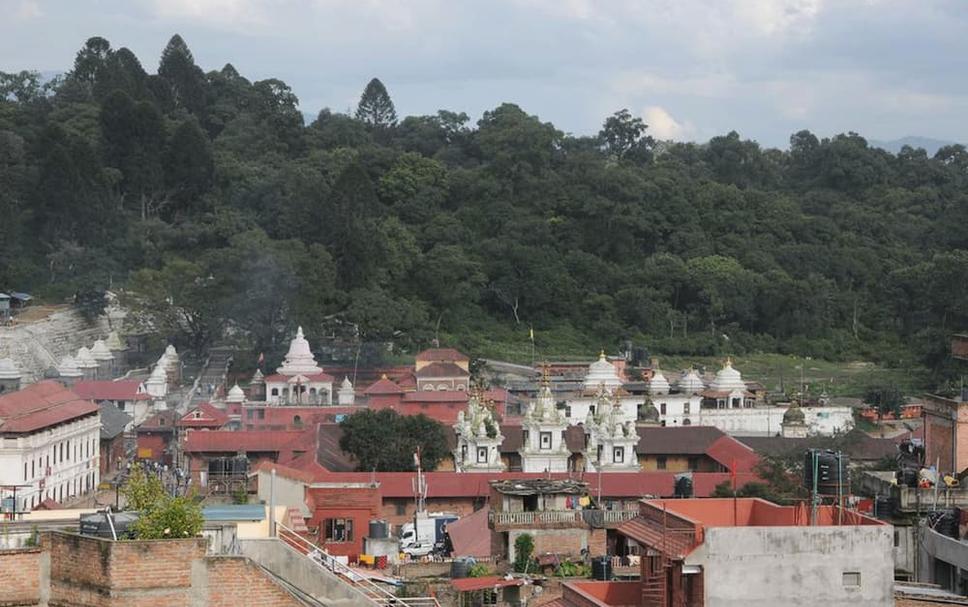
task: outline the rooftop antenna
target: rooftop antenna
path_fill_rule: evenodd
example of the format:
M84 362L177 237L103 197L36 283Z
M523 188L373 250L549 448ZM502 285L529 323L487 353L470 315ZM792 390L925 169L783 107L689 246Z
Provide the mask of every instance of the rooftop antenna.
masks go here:
M421 467L420 454L421 450L419 445L414 454L414 461L416 469L416 476L413 482L413 488L415 496L416 510L415 516L425 512L426 508L425 504L427 493L427 483Z

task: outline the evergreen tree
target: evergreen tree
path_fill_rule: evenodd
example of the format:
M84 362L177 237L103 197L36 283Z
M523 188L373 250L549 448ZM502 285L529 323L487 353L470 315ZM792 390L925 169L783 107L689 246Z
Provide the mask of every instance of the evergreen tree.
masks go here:
M204 73L195 63L192 54L185 41L176 33L168 43L162 54L158 71L158 75L167 82L170 88L172 99L176 108L183 108L192 113L199 115L204 114L206 103L206 83Z
M397 121L395 109L391 99L383 83L377 78L373 78L368 84L361 96L356 113L357 119L374 127L382 128L394 126Z
M165 157L165 180L175 206L164 214L169 218L182 211L201 209L199 198L212 186L214 167L211 146L207 136L195 119L189 118L180 124L170 140Z

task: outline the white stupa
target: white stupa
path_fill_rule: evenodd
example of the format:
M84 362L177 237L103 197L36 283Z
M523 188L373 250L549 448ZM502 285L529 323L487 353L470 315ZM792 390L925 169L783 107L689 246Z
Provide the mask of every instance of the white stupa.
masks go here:
M125 345L120 338L117 331L111 331L105 341L105 345L107 346L110 351L115 352L122 351L126 349Z
M600 354L598 360L590 364L583 383L583 388L587 391L596 391L602 386L610 391L622 386L623 382L619 377L615 366L608 362L604 350Z
M98 364L87 347L81 347L77 352L75 358L76 366L83 371L91 369L97 369Z
M340 387L337 391L337 403L341 406L349 406L355 404L355 393L354 388L348 377L345 377Z
M741 373L732 366L732 361L728 357L722 368L717 373L714 379L710 384L711 390L731 392L737 390L746 391L746 384L742 381Z
M21 380L22 374L17 365L11 358L4 358L0 360L0 380Z
M283 375L292 376L302 375L309 376L320 374L323 370L318 366L312 353L309 342L305 339L301 325L297 331L296 337L291 341L289 350L283 362L282 366L277 369L277 372Z
M94 342L92 349L91 347L90 353L93 359L98 362L107 361L111 361L114 357L104 340L99 339Z
M706 388L705 384L695 369L689 369L688 371L684 372L678 383L678 388L680 392L688 394L697 394L702 392Z
M243 403L245 400L245 393L243 389L236 383L229 391L225 399L225 403Z
M61 360L57 368L59 376L64 379L75 379L83 376L83 372L78 367L74 358L69 355L65 355Z
M154 368L145 383L146 389L150 396L157 399L164 399L167 393L168 380L164 362L164 356Z
M656 362L656 366L653 375L649 382L649 392L653 395L664 395L669 394L671 388L669 383L658 367Z

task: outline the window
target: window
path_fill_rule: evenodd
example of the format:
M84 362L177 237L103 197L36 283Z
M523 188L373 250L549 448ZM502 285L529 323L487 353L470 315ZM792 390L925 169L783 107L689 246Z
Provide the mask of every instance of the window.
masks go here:
M734 408L740 408L741 406L741 399L739 398L732 398L732 403L731 407Z
M335 542L351 542L353 539L353 523L352 519L335 518L336 519L325 519L325 537L326 541Z
M488 447L477 447L477 463L487 463L488 459Z
M899 547L900 543L900 536L899 532L897 528L895 528L894 531L894 547Z
M682 423L684 425L682 426L687 426L691 425L691 421L689 418L685 418Z
M297 415L296 414L293 418L293 426L297 428L301 428L302 426L302 421L301 416Z
M27 481L28 479L28 475L27 473L28 469L27 462L24 462L24 481Z
M407 502L404 500L395 500L395 511L397 515L405 515L407 508Z
M688 459L688 467L690 471L696 471L699 466L699 458L696 456L690 456Z
M250 420L252 419L254 414L254 410L253 409L250 409L246 410L246 419Z
M624 447L615 447L613 450L613 463L624 463Z
M690 403L686 401L683 405L683 414L687 415L690 414Z
M842 577L843 587L861 587L861 572L843 572Z
M656 466L658 470L665 470L667 465L667 456L658 456L656 462Z
M660 414L662 415L666 415L667 413L667 407L666 403L661 403L660 406Z
M35 468L36 461L34 460L35 461L31 461L31 478L32 478L36 477L36 466Z
M261 420L265 419L265 410L263 409L258 409L257 412L257 419Z
M271 396L278 396L279 394L279 389L277 388L272 388L271 391Z
M540 449L552 449L552 432L540 432L539 441L539 445Z

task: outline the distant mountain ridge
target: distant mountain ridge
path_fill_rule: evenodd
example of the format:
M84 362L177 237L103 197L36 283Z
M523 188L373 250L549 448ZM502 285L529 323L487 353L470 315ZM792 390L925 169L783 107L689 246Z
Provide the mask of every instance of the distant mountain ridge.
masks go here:
M928 155L932 156L942 147L955 144L956 142L917 136L906 136L901 138L887 141L882 141L871 139L868 143L873 147L877 147L892 153L897 154L901 149L905 145L915 148L921 148L925 149Z

